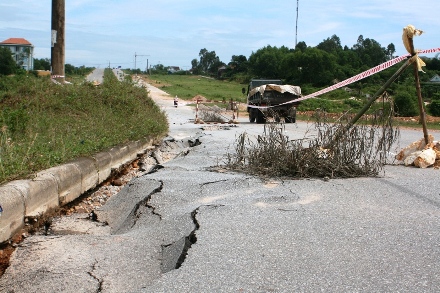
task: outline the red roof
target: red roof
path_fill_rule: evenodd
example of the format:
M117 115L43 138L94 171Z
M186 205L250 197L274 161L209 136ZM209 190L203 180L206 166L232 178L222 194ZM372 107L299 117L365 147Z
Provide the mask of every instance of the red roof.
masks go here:
M19 45L33 45L30 42L23 38L10 38L4 41L0 42L0 44L4 44Z

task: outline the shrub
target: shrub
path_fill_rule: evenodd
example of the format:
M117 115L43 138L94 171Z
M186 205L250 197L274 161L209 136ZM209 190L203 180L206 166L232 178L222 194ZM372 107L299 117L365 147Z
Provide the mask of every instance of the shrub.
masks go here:
M360 109L363 105L363 103L361 101L357 100L349 99L345 99L343 103L351 108L356 109Z
M397 115L407 117L412 116L416 116L418 113L417 102L415 97L408 92L406 91L399 91L394 98L394 102Z
M430 111L431 115L435 116L440 117L440 99L436 99L438 100L434 100L429 104L428 109Z
M11 51L7 48L4 47L0 47L0 75L9 75L15 73L17 69L17 66L12 56L12 55Z

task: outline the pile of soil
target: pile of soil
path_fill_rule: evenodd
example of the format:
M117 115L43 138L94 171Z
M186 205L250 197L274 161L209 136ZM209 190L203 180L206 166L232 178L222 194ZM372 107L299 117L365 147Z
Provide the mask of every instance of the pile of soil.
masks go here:
M197 100L200 102L207 102L207 101L206 97L199 95L194 96L191 100L194 101L198 101Z

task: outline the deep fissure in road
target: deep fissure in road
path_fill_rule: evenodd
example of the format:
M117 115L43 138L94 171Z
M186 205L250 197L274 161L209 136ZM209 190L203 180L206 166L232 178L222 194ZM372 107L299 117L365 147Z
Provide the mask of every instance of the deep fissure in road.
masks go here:
M196 233L200 226L196 218L198 211L200 207L191 212L191 218L194 225L194 228L188 236L180 238L180 239L170 244L162 245L162 257L161 272L165 273L175 269L179 269L182 265L186 259L189 249L197 242L197 238Z
M90 277L91 277L98 282L98 287L96 291L96 293L102 292L102 290L103 280L98 278L99 277L95 276L93 272L95 271L96 267L96 266L98 262L96 259L92 266L92 270L87 272Z
M161 267L162 273L165 273L175 269L179 269L183 264L186 260L188 253L194 243L195 244L197 242L197 238L196 234L200 227L200 224L197 218L200 208L204 207L215 208L219 208L225 205L204 205L200 206L191 213L191 218L194 224L194 228L189 235L178 240L170 244L162 245L162 263Z
M192 245L196 243L197 241L196 231L200 228L200 226L196 218L199 208L198 208L192 212L191 215L195 228L185 239L185 245L183 249L182 253L177 262L176 265L175 269L179 269L184 262L186 258L188 250L190 249Z
M134 227L139 219L143 213L142 209L140 208L143 206L147 208L151 213L152 215L156 216L160 218L161 220L162 216L156 212L154 207L153 206L149 204L149 202L154 194L159 193L162 191L164 183L161 181L157 181L160 182L160 186L147 195L144 199L136 204L131 214L132 220L132 222L130 226L130 229ZM129 220L131 219L126 219Z

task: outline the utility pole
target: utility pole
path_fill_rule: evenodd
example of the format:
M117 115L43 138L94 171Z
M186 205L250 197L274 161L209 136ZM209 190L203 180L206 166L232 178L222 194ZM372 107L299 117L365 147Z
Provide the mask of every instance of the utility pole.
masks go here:
M299 8L298 10L299 4L299 0L297 0L296 16L296 25L295 40L295 48L293 49L296 49L297 43L297 36L298 26L298 22Z
M65 0L52 0L52 5L51 38L51 73L53 78L61 80L64 82L65 76L65 15Z
M148 55L137 55L136 51L134 56L135 58L135 70L137 73L137 68L136 64L137 56L150 56ZM146 62L148 63L148 61ZM147 65L148 68L148 64Z

